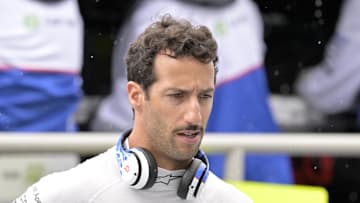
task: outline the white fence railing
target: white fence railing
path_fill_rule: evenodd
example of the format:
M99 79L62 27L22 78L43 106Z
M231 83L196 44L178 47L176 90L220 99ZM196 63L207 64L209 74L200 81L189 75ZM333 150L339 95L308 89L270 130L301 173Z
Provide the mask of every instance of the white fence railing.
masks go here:
M285 153L293 155L324 155L360 157L360 134L338 133L284 133L271 135L267 134L230 134L219 133L215 134L208 134L203 138L202 149L208 153L217 152L222 152L226 153L227 157L225 169L225 178L242 180L243 174L243 158L244 152L279 153ZM74 152L85 155L88 154L95 154L103 151L116 144L120 133L96 133L92 132L86 133L80 132L78 133L0 133L0 153L39 152Z

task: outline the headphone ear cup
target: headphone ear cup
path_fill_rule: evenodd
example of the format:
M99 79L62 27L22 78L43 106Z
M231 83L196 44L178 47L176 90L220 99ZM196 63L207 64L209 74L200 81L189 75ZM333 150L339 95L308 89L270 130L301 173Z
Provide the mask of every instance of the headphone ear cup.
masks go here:
M135 184L138 182L140 173L140 168L139 160L137 156L134 152L131 151L127 152L123 151L121 154L117 154L118 162L119 160L120 171L121 177L124 182L130 186Z
M196 194L197 193L202 180L201 179L204 175L205 172L206 174L206 167L204 163L200 160L196 158L195 157L190 166L186 171L180 182L177 192L177 194L180 198L185 199L190 199L195 198ZM200 179L195 178L199 172L200 174Z
M126 131L120 138L117 144L116 151L116 158L118 162L120 169L120 173L122 180L132 188L137 189L146 189L151 187L155 183L157 176L158 170L156 161L152 154L147 150L143 148L133 148L127 149L128 147L125 148L123 144L126 142L126 138L129 136L131 131Z
M153 186L156 180L158 172L157 165L157 163L155 159L151 153L147 150L143 148L136 148L139 157L144 157L144 159L140 159L140 165L141 173L139 183L139 189L145 189L149 188Z

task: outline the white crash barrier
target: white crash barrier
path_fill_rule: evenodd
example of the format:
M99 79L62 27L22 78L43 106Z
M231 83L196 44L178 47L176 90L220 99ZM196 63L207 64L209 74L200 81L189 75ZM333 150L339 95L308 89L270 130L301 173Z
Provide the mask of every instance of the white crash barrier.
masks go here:
M0 188L7 188L0 197L9 197L18 193L33 181L45 174L70 168L79 163L78 155L90 155L102 152L116 143L119 137L120 133L111 133L80 132L76 133L0 133ZM227 158L225 169L225 178L235 180L243 180L244 153L248 152L257 153L285 153L291 155L324 155L360 157L360 134L354 133L290 133L268 134L256 134L236 133L232 134L216 133L207 133L203 140L202 149L208 153L217 152L224 152ZM4 202L4 199L0 199L0 202Z

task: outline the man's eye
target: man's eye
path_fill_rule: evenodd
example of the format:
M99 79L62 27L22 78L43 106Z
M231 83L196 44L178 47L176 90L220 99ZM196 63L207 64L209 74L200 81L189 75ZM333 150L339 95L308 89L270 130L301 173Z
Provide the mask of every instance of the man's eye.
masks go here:
M212 95L210 94L203 94L205 95L201 95L200 98L204 99L208 99L212 98Z
M185 95L181 93L174 93L169 96L171 96L177 98L181 98Z

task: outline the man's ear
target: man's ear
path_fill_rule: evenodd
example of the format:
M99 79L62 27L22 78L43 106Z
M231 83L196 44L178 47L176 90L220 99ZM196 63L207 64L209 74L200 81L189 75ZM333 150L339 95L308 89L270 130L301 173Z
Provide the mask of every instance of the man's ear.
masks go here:
M140 108L142 104L144 97L144 92L141 86L137 83L133 81L129 81L127 84L127 86L128 98L131 105L134 110L140 110Z

